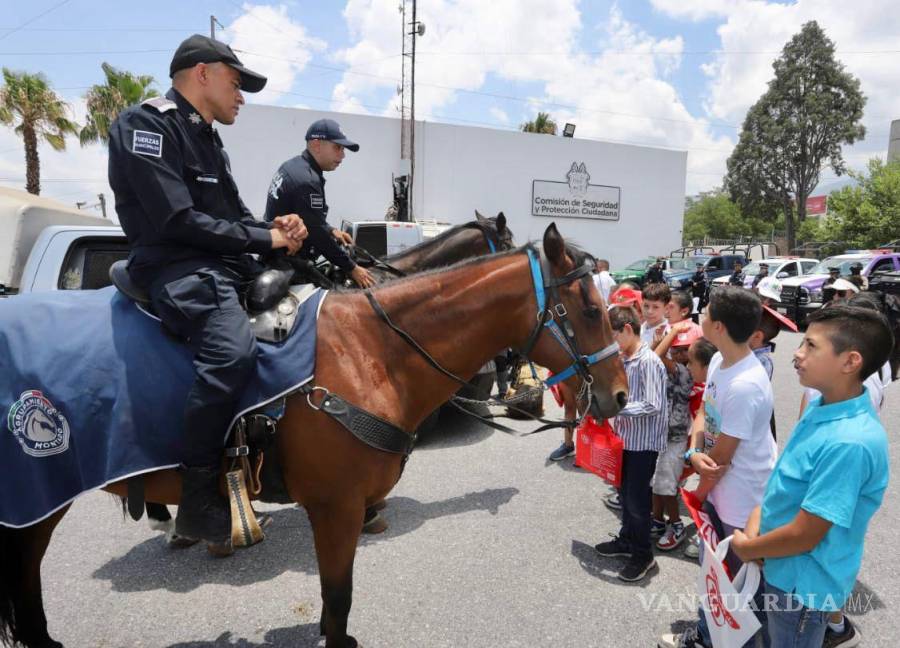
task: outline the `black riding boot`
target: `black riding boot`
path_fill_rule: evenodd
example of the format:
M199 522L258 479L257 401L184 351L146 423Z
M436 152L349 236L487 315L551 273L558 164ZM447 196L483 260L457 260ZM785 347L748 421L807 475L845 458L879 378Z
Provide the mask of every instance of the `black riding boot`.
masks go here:
M230 509L228 503L219 493L219 470L215 468L183 468L182 473L182 493L176 519L176 533L181 536L202 540L215 544L227 543L230 537Z

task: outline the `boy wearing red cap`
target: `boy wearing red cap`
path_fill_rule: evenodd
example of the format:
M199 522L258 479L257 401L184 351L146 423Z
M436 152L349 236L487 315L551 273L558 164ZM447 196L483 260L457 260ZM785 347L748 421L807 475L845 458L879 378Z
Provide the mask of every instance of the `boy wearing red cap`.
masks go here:
M677 491L684 464L683 456L687 446L687 438L692 419L689 404L694 382L688 367L688 350L692 343L701 336L698 326L689 320L676 323L657 344L655 351L664 364L667 374L667 402L669 413L667 448L659 454L651 484L653 496L651 530L651 535L659 539L655 545L662 551L670 551L678 547L686 537L685 527L680 517Z

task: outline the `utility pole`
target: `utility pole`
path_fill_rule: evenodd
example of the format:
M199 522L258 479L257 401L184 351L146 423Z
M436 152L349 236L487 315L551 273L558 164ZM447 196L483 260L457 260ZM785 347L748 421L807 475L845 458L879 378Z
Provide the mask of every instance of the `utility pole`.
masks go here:
M415 62L416 40L417 36L423 36L425 32L425 25L417 20L416 9L416 0L402 0L399 8L402 19L402 65L400 93L401 97L401 160L409 161L409 167L407 188L408 196L408 207L406 219L411 221L415 220L413 205L413 193L415 166ZM411 21L407 22L407 13L409 9Z
M103 219L107 218L106 207L106 201L104 193L98 193L99 204Z
M225 29L223 25L218 21L214 15L210 15L210 38L215 40L216 36L215 35L215 30L217 24L221 29Z

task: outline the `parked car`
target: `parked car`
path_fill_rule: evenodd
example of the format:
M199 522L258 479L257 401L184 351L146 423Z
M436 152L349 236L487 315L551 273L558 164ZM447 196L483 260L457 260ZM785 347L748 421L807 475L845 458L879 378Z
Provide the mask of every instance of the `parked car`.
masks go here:
M726 277L732 273L736 262L740 262L746 266L748 262L743 254L727 254L723 255L695 255L672 259L679 262L680 268L669 270L664 273L668 284L673 289L688 289L691 285L691 277L695 273L697 264L702 263L706 268L708 280L711 282L720 277Z
M843 277L849 276L851 267L859 262L863 267L861 274L865 277L870 277L876 273L888 272L900 269L900 254L887 250L872 250L868 251L851 251L847 253L826 258L813 267L808 274L783 280L781 298L776 306L778 311L794 320L799 325L804 324L807 314L823 306L823 287L829 275L829 268L837 267Z
M646 273L650 266L657 261L658 257L651 256L636 261L628 265L624 270L620 270L609 272L617 285L626 284L630 284L637 288L642 289L646 278ZM662 258L663 269L664 273L670 270L677 270L684 266L684 259L680 258Z
M760 270L760 264L767 263L769 267L769 276L781 280L806 274L818 263L818 259L794 257L770 257L759 261L753 261L744 268L745 277L744 288L751 288L754 280ZM728 275L717 278L712 282L716 285L725 285L728 281Z

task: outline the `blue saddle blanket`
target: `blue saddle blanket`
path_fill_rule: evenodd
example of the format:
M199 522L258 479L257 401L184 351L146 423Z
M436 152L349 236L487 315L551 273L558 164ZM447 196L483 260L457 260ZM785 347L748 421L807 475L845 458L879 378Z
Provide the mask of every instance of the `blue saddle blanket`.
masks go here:
M27 526L45 518L81 494L126 477L181 463L184 405L195 376L189 349L164 333L158 320L147 315L112 287L94 291L63 291L15 296L0 300L0 417L0 480L0 524L15 527ZM316 321L327 291L317 290L302 303L289 338L277 344L258 341L257 372L242 395L235 416L275 400L312 379L315 367Z

